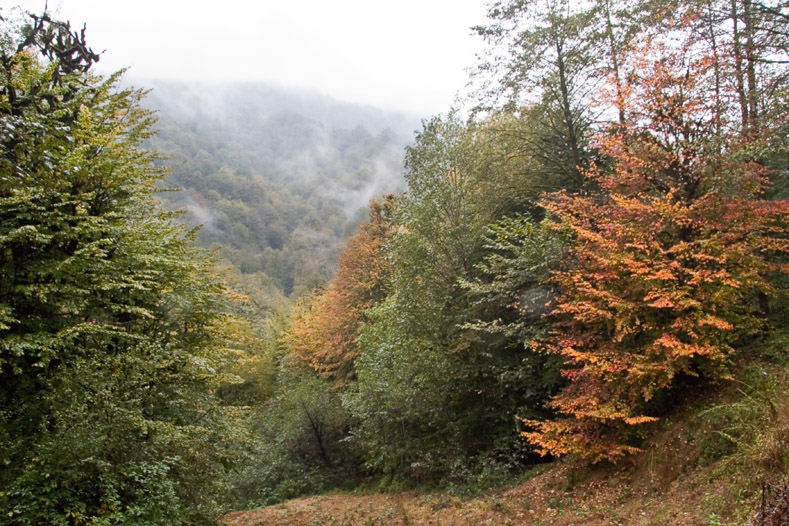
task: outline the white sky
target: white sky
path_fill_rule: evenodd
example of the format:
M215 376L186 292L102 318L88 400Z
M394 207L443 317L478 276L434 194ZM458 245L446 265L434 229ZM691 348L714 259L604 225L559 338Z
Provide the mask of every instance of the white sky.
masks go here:
M486 0L70 0L49 0L50 12L59 9L59 18L70 20L75 27L87 22L87 41L95 51L106 50L97 70L107 72L131 65L130 77L214 82L235 81L261 81L317 90L342 100L419 113L423 117L446 111L468 80L465 70L476 63L475 54L482 50L481 38L471 35L470 26L486 23ZM5 5L18 5L30 11L41 11L45 0L2 0Z

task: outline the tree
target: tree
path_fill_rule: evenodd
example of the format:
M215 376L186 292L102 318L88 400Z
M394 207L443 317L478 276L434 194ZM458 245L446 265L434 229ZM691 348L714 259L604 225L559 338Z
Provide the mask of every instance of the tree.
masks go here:
M289 355L283 357L277 371L277 390L267 402L256 407L252 416L251 427L254 439L245 453L245 461L235 481L234 491L238 504L246 508L268 505L305 494L313 494L353 485L359 472L359 451L346 440L350 417L342 406L339 395L330 383L319 378L296 357Z
M577 188L585 181L580 168L586 166L590 158L588 141L594 120L592 95L596 85L596 36L593 9L564 0L496 1L487 12L492 24L474 28L491 45L492 53L481 65L476 76L482 80L483 109L489 109L491 100L520 113L531 126L529 133L522 134L525 146L553 174L553 178L562 180L562 186ZM609 33L613 47L613 29Z
M358 353L356 341L365 318L364 312L385 297L390 270L383 247L393 234L393 216L396 211L396 198L391 195L370 203L370 220L359 227L359 231L347 240L345 248L339 258L339 268L325 290L306 300L303 310L298 311L291 324L287 339L295 354L323 376L332 379L338 388L355 379L354 361Z
M768 171L748 154L758 145L734 138L721 149L716 143L715 104L707 95L714 76L710 61L696 58L690 45L675 49L654 43L639 56L628 90L626 126L615 125L609 135L599 135L600 150L615 161L612 172L596 168L587 173L601 191L575 195L555 193L543 202L553 216L554 228L565 230L576 242L566 268L555 271L550 280L561 289L551 336L541 341L547 351L563 357L568 385L551 401L560 418L545 422L529 421L534 430L524 434L544 454L576 454L594 461L615 460L637 449L631 432L635 426L656 420L655 401L683 377L726 378L737 341L764 330L764 305L758 299L773 292L769 273L788 269L773 258L789 250L785 237L788 203L763 200Z
M151 133L152 115L140 107L143 91L119 88L120 73L104 79L89 72L98 57L85 43L85 30L78 32L44 14L24 23L4 20L0 40L0 333L0 443L3 467L0 477L1 524L198 524L214 519L224 471L230 460L226 431L227 417L212 394L220 380L219 371L227 356L217 334L222 324L221 306L226 299L225 285L214 276L213 263L192 246L193 233L171 223L172 216L157 208L154 183L163 174L151 164L155 156L141 148L140 142Z
M365 312L365 321L358 338L359 355L355 362L359 380L343 397L358 423L351 432L366 453L368 466L392 476L424 481L454 478L463 479L480 467L522 461L516 413L540 397L536 389L515 380L527 370L535 369L539 360L524 359L521 344L492 337L466 325L480 316L479 307L462 283L477 278L485 251L487 226L505 214L534 209L527 197L539 194L524 181L533 181L534 172L523 169L530 159L507 155L507 144L497 126L508 121L501 115L464 123L455 114L427 121L406 158L408 191L400 198L394 234L385 249L392 268L387 297Z
M713 62L715 76L714 95L718 102L716 109L721 122L737 123L739 133L748 136L757 135L763 132L774 133L776 119L780 120L780 93L786 89L787 69L786 53L788 49L786 44L789 33L789 6L784 2L761 2L750 0L689 0L679 4L679 13L674 17L673 24L702 43Z

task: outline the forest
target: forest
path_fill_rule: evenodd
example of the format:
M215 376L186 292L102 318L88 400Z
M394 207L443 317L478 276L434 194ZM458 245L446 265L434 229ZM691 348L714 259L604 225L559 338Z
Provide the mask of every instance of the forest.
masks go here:
M488 4L488 20L473 29L488 49L470 75L471 92L459 107L423 120L409 143L410 117L244 84L192 96L184 85L161 84L151 92L127 86L123 71L101 77L87 33L46 13L0 16L0 525L167 525L232 524L225 514L331 492L440 494L435 513L491 489L516 486L552 469L565 474L564 491L643 464L675 486L685 473L700 473L687 509L670 508L604 523L629 502L635 482L594 515L585 508L552 524L787 524L789 511L789 3L781 0L501 0ZM538 506L522 498L503 524L545 524L544 518L514 519ZM550 496L543 513L555 517L564 497ZM497 500L489 513L510 507Z
M167 210L186 210L185 222L199 228L198 242L207 249L220 249L222 257L250 279L296 297L326 283L334 271L340 245L366 215L365 210L371 196L402 189L402 152L419 120L362 106L346 104L312 94L292 92L263 85L232 84L223 86L189 85L159 81L146 98L146 107L157 112L156 133L145 146L163 155L163 165L170 170L164 186L180 190L160 195Z

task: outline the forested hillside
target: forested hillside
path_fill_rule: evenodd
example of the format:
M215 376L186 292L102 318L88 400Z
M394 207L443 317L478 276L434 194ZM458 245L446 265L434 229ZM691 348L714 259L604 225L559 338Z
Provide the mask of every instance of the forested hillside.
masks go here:
M258 86L196 88L161 83L151 95L91 73L97 58L82 33L45 15L2 18L0 66L0 525L326 524L747 524L773 526L789 522L789 3L777 0L592 0L501 0L475 30L488 46L471 78L474 91L461 107L424 120L414 137L404 137L401 117ZM294 500L331 491L395 494ZM223 511L278 506L221 518ZM195 244L220 250L213 258Z
M261 282L270 282L287 295L300 295L326 282L334 272L339 245L354 230L372 196L402 188L402 153L419 120L369 107L338 102L326 96L252 84L190 85L155 81L146 99L146 106L158 112L157 134L147 144L165 157L163 164L172 170L163 184L181 191L160 196L168 208L187 210L186 221L193 226L202 225L197 238L205 248L221 248L221 255L245 274L253 274Z
M716 400L740 384L742 397L769 398L774 416L784 411L789 240L787 233L787 125L789 5L779 2L551 2L496 2L490 6L488 23L475 29L490 46L473 79L477 91L466 108L427 120L406 154L406 191L373 204L369 220L347 244L337 273L327 287L304 299L282 325L280 369L273 397L257 416L262 447L242 489L252 502L272 502L339 484L350 476L371 477L387 488L429 487L458 492L502 483L526 467L561 457L580 466L623 463L650 452L650 439L696 396ZM709 480L743 480L744 473L784 488L788 453L783 425L745 436L766 414L740 408L729 407L737 426L717 420L710 431L720 442L687 438L690 462L731 462ZM739 521L754 509L717 507L706 512ZM755 502L758 485L742 481L738 490ZM770 461L752 456L762 446L769 452ZM773 381L753 381L758 370ZM701 415L727 410L695 408Z

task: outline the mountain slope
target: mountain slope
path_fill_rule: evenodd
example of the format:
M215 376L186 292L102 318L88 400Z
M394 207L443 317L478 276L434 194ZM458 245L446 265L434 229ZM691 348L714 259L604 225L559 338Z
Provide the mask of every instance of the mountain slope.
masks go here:
M374 195L394 191L402 185L402 153L417 119L368 107L335 101L325 96L303 92L294 92L263 85L242 84L203 86L156 82L145 103L159 114L158 135L150 140L149 146L166 157L164 164L173 170L166 183L181 192L161 194L168 208L187 210L184 219L193 226L203 225L198 238L205 247L221 249L221 254L245 274L264 273L284 294L300 294L325 282L333 272L338 248L363 215L363 209Z

